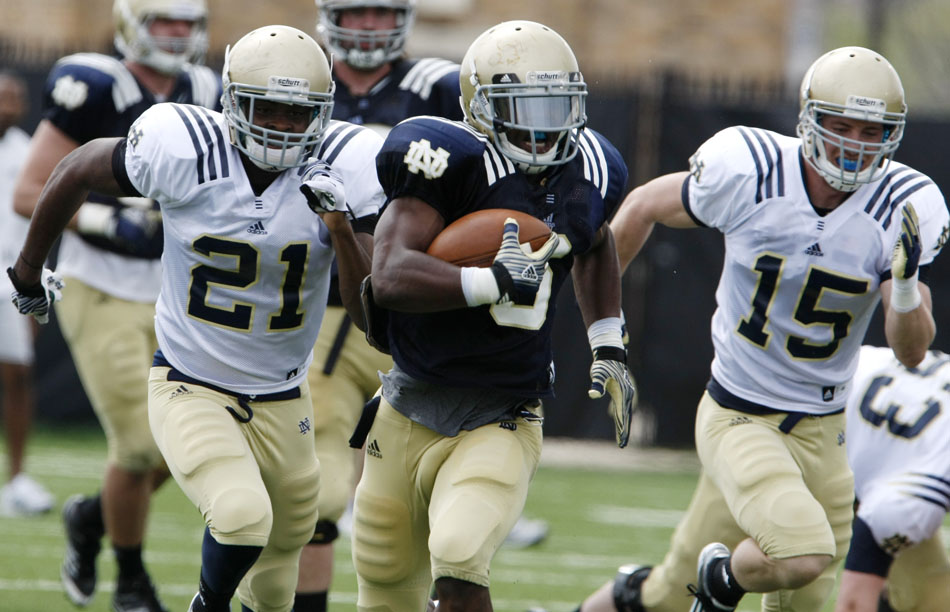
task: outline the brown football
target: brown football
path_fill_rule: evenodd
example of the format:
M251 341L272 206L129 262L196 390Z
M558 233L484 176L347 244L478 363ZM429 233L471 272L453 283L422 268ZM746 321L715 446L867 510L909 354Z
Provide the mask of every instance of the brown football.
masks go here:
M534 250L540 248L550 236L552 231L543 221L526 213L509 209L482 209L466 215L452 222L438 234L427 249L427 254L460 266L490 267L501 244L505 221L509 217L513 218L519 223L519 239L522 244L529 243Z

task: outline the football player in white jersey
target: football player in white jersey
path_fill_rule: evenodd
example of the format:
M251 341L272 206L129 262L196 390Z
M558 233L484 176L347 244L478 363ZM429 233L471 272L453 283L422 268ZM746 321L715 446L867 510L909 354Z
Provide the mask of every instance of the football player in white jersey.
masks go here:
M330 121L333 87L328 60L316 42L304 32L285 26L267 26L250 32L225 52L223 114L192 105L158 103L132 125L126 138L98 139L81 147L58 165L40 200L18 264L10 271L21 313L37 315L48 307L31 263L41 261L89 188L113 194L154 198L161 206L164 228L162 287L156 307L155 329L159 345L148 382L150 428L173 477L206 520L199 589L190 606L191 611L225 612L236 590L244 607L255 612L286 612L292 609L300 551L311 538L317 517L319 470L312 435L313 412L306 377L327 297L331 262L336 256L343 302L359 327L363 327L358 284L369 272L373 225L383 198L373 163L382 139L370 129ZM329 139L333 131L345 131L344 137Z
M53 506L54 498L48 490L28 475L24 469L24 456L31 426L34 407L33 365L34 359L34 336L31 321L20 316L9 304L1 303L0 309L0 408L2 412L8 470L8 481L0 490L0 516L28 516L48 512ZM0 263L4 268L13 264L26 233L28 222L13 211L12 196L15 181L28 151L30 136L17 125L22 121L28 107L26 84L20 76L10 71L1 70L0 75ZM4 277L0 282L0 295L7 295L13 289Z
M67 548L60 575L67 595L75 605L86 606L94 595L97 581L96 560L106 531L115 554L118 572L112 606L117 610L163 611L141 560L151 493L169 476L147 425L147 369L157 345L154 334L154 305L160 288L161 219L155 204L147 199L115 198L92 192L64 233L56 270L66 278L68 301L56 304L56 318L85 391L107 438L108 456L101 492L91 496L74 495L62 506ZM14 197L16 212L29 218L54 167L69 153L94 138L123 136L137 117L156 102L170 101L216 107L220 96L220 80L213 70L197 64L206 50L207 9L205 0L114 0L115 44L122 58L96 53L76 53L60 59L50 71L45 87L43 118L37 128Z
M950 508L950 412L950 355L932 350L916 367L905 367L888 348L863 346L846 409L847 452L854 475L857 506L851 541L836 602L836 612L877 612L886 581L888 604L896 612L920 612L950 610L950 562L939 529Z
M731 611L746 591L764 593L763 610L809 612L820 609L833 590L838 563L846 553L851 532L853 481L844 446L844 408L863 337L879 300L884 312L886 338L898 361L911 368L923 360L936 332L926 274L948 235L948 211L942 194L930 178L892 159L903 135L907 108L899 75L884 57L863 47L844 47L822 54L805 74L800 91L799 139L741 125L723 130L704 143L690 159L690 170L661 176L631 191L611 224L624 268L637 255L656 223L677 228L714 227L725 235L725 259L711 327L715 355L710 379L696 416L696 446L703 468L692 502L674 533L671 548L659 567L623 566L615 579L583 602L582 611L681 611L689 607L686 584L693 583L692 612Z

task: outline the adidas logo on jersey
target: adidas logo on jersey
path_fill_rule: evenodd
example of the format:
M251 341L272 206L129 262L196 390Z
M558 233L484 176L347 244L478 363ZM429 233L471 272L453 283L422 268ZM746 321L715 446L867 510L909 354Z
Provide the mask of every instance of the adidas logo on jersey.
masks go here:
M250 226L246 231L249 233L261 235L266 235L267 232L262 222L258 221Z
M377 458L382 459L381 451L378 444L375 439L367 446L367 454Z
M499 424L500 428L512 431L517 431L517 423L510 421L500 421Z
M193 392L183 385L180 385L169 397L169 399L173 399L180 396L188 394L192 394Z
M804 253L807 255L815 256L819 257L823 257L824 255L820 247L819 243L817 242L805 249Z

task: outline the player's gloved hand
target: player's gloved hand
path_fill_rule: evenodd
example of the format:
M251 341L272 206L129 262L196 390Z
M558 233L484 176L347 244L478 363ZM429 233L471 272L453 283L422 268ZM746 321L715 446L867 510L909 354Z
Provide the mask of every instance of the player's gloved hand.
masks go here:
M922 250L919 226L917 215L912 203L908 202L902 207L901 232L895 244L891 262L892 290L890 304L895 311L903 313L916 309L920 303L921 297L917 287L919 262Z
M315 213L320 214L331 212L347 212L348 208L346 204L345 192L342 177L325 162L314 160L306 169L301 178L300 190L306 198L308 205Z
M614 421L617 445L622 448L627 445L630 433L632 417L637 401L637 394L635 384L626 364L626 353L624 349L612 346L593 348L594 358L590 371L591 385L588 392L589 398L596 399L603 397L605 390L610 396L609 410Z
M61 291L65 285L60 275L44 267L39 282L33 284L22 283L12 268L7 268L7 273L14 287L11 297L13 304L21 314L33 316L39 324L46 324L49 319L48 315L50 306L56 301L61 299Z
M519 226L515 218L507 217L505 224L502 242L491 266L501 297L497 302L501 303L509 300L518 305L532 305L544 274L545 266L554 253L559 243L559 236L553 232L547 242L535 252L526 251L519 242Z

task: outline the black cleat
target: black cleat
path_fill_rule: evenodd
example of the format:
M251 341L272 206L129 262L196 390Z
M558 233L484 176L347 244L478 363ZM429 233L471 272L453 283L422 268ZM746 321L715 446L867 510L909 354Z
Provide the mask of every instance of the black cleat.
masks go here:
M620 612L646 612L645 608L642 603L641 586L652 570L652 566L648 566L633 564L628 564L620 567L614 580L612 595L616 609Z
M733 612L737 607L718 602L711 594L710 587L713 569L719 560L730 558L730 551L726 546L720 543L710 543L703 548L698 558L697 577L698 586L688 585L688 589L695 598L689 612Z
M143 574L129 582L118 582L112 601L112 608L114 612L169 612L159 600L156 591L147 574Z
M96 560L101 547L101 534L92 531L80 520L77 506L84 500L83 496L76 494L65 501L62 512L66 537L66 547L64 559L61 569L61 580L68 598L77 606L86 606L93 598L96 586Z

